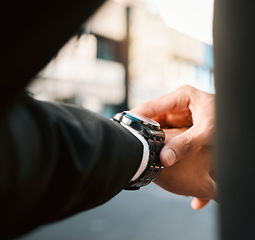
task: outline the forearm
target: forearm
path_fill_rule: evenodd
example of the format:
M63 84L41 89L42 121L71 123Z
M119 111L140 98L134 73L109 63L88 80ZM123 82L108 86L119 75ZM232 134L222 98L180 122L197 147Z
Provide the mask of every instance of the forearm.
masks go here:
M143 149L141 142L125 129L116 123L84 109L63 105L36 101L27 97L16 104L1 121L1 159L0 163L1 189L1 218L5 220L6 225L3 229L13 228L18 226L22 229L33 227L40 224L60 219L80 211L94 207L103 203L111 198L124 188L136 172L142 158ZM26 223L27 226L21 225Z

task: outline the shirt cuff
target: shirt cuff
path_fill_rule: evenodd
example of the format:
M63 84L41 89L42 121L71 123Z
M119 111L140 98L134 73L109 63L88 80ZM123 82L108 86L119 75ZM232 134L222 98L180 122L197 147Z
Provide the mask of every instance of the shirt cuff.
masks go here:
M143 145L143 155L141 163L137 171L131 180L132 181L136 180L143 172L145 169L148 163L149 159L149 154L150 154L148 142L146 140L139 132L127 125L121 123L121 125L131 132L131 133L139 139Z

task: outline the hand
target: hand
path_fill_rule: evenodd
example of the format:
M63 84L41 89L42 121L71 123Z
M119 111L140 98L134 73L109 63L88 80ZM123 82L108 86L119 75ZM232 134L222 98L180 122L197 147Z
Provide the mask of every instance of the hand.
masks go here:
M131 111L151 118L159 122L162 128L183 127L188 127L189 129L181 134L172 138L172 139L168 141L162 150L160 155L162 164L166 167L170 166L181 159L186 158L185 156L195 149L199 147L211 146L213 144L215 128L215 98L214 94L210 94L199 90L190 86L185 85L173 92L157 99L143 104L131 110Z
M192 201L191 205L193 209L200 209L203 207L212 199L217 200L217 187L215 182L211 176L212 172L215 168L213 160L213 147L208 146L206 147L201 147L191 150L189 154L184 156L179 162L170 167L164 168L158 177L153 181L158 185L164 189L173 193L183 195L196 197ZM186 129L168 129L164 130L166 134L166 142L172 138L180 134L184 133Z

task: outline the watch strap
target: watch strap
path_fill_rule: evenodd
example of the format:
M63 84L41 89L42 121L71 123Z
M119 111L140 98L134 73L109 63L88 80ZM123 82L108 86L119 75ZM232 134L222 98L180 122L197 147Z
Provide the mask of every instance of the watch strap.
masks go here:
M145 169L141 175L135 180L130 182L129 183L125 188L127 190L136 190L143 186L147 185L157 177L163 168L163 166L160 162L159 155L161 150L164 145L164 141L156 141L149 139L148 138L148 143L150 151L150 153L148 163Z

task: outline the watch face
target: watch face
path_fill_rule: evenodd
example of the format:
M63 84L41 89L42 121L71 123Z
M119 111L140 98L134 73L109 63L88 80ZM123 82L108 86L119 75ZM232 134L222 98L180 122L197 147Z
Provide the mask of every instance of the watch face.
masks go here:
M141 121L145 124L147 124L152 125L156 127L160 127L160 124L157 122L147 117L143 116L139 114L134 113L129 111L125 111L126 115L124 115L132 119L137 121Z

